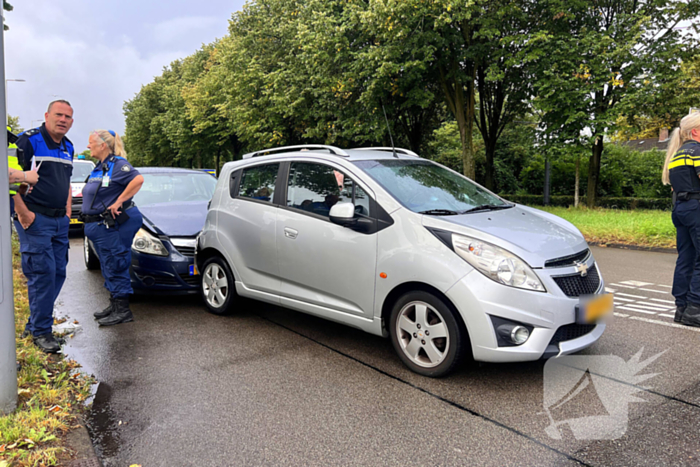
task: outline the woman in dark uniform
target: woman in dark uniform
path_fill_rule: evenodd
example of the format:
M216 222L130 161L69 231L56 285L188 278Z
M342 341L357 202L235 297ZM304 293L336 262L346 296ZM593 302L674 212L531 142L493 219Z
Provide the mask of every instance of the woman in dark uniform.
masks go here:
M667 152L662 178L663 182L672 186L674 197L672 219L677 231L677 245L678 257L675 270L672 292L677 308L674 321L690 326L700 327L700 111L684 117L680 123L680 127L673 131Z
M129 306L129 296L132 292L129 271L131 260L131 246L135 235L142 225L142 215L131 199L140 189L144 180L142 175L127 162L126 155L120 136L112 130L95 130L89 137L89 149L92 156L100 161L90 175L83 190L82 218L85 223L85 234L92 243L99 258L106 288L110 293L110 306L93 314L101 326L108 326L133 321L133 316Z

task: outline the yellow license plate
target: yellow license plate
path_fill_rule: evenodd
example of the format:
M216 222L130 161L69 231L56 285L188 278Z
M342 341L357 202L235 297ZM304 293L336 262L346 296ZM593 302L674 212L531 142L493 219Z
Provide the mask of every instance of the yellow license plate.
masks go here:
M613 300L613 294L604 294L593 299L582 305L583 307L583 320L587 323L591 323L607 315L612 312L614 307Z
M75 219L71 218L70 220L70 224L82 224L82 222L77 219Z

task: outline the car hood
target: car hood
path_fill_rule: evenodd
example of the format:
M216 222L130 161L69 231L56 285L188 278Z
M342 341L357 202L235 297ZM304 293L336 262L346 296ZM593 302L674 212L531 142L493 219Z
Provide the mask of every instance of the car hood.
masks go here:
M71 188L72 196L75 197L81 197L82 195L82 191L84 187L86 184L83 182L71 182Z
M196 236L203 228L208 209L207 205L208 201L192 201L190 202L153 204L145 206L137 206L144 218L144 225L157 234L172 237L189 237Z
M540 210L516 204L515 208L451 216L423 216L423 225L470 236L506 249L520 257L532 267L543 267L545 261L574 254L587 248L587 243L578 229L566 220Z

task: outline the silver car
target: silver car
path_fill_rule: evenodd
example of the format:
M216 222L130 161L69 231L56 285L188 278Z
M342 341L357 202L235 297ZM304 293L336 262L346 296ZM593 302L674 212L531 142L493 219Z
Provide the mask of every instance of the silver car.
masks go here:
M420 374L437 377L451 372L464 357L486 362L528 361L572 353L592 345L605 331L605 318L612 310L612 295L605 295L603 279L581 233L569 222L540 210L510 203L459 174L407 150L387 148L340 149L332 146L309 145L269 149L246 155L242 160L225 164L213 195L203 231L198 238L194 272L202 275L202 295L208 310L217 315L236 310L241 297L248 297L349 325L373 334L390 337L397 354L407 367Z

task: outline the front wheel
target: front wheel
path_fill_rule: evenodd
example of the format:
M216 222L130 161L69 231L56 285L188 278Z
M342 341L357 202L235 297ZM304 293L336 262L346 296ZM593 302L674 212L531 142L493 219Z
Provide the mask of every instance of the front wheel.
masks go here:
M465 353L468 342L467 332L450 307L433 294L421 290L404 294L395 304L392 310L389 328L392 343L399 357L409 369L424 376L439 377L447 375L457 367Z
M202 271L202 279L200 289L202 297L209 312L218 315L223 315L231 313L234 303L238 297L235 290L235 286L234 277L228 265L224 259L218 256L213 256L205 261Z
M99 258L90 245L90 242L86 235L84 238L83 246L84 254L84 260L86 269L91 270L96 270L100 268L100 262Z

